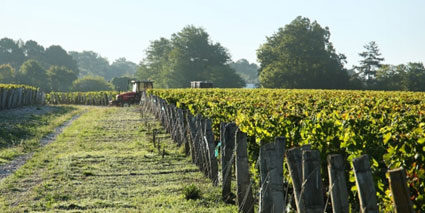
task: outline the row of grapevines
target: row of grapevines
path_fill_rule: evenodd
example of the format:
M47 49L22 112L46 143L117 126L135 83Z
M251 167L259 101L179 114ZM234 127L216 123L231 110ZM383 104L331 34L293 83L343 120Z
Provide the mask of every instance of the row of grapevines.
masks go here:
M14 89L21 88L31 90L37 90L37 88L30 86L26 85L14 84L0 84L0 89L6 89L4 90L10 89Z
M285 90L263 89L250 90L242 89L175 89L171 90L152 90L151 93L163 98L179 107L188 109L194 114L201 114L213 120L214 127L217 133L220 122L236 122L240 129L249 135L255 137L257 143L271 141L274 136L286 136L288 148L305 144L310 144L322 153L322 163L325 164L327 155L333 153L343 154L349 163L354 158L367 153L370 157L378 194L384 209L390 204L388 185L385 175L388 168L392 169L401 166L407 170L409 184L416 209L425 211L425 145L425 93L403 92L304 90ZM355 197L354 175L351 170L347 169L350 177L350 185Z
M119 93L115 91L98 91L96 92L52 92L47 94L46 97L46 102L50 104L72 104L93 105L108 105L109 101L111 100L115 100L115 96Z
M0 110L6 109L10 109L23 106L38 104L44 104L44 93L37 88L30 86L25 85L7 84L0 84Z

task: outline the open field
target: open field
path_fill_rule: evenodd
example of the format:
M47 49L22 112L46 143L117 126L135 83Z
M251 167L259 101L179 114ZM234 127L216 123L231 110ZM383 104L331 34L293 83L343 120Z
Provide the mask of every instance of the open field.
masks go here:
M237 211L236 206L224 204L220 199L220 193L219 188L213 186L179 150L170 140L164 130L160 130L161 145L165 150L164 158L158 152L149 140L151 136L146 133L147 128L135 108L114 108L94 107L84 114L60 134L56 141L46 146L34 154L33 158L13 175L0 182L0 211L5 212L44 211L52 211L127 212L231 212ZM202 191L202 198L195 200L185 200L182 189L189 184L194 184ZM159 124L149 118L149 126L160 129Z

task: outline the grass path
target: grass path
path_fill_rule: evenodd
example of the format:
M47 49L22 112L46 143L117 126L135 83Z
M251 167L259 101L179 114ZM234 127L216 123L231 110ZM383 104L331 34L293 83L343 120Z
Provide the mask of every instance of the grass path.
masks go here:
M0 164L0 181L1 183L2 179L12 174L19 168L27 162L27 160L32 158L33 152L28 152L30 153L23 154L4 164ZM46 135L38 141L38 146L34 146L34 148L39 148L48 144L56 140L56 136L60 135L65 128L71 124L74 120L78 118L81 114L76 114L70 119L63 123L57 127L50 133Z
M40 143L42 139L52 132L54 132L56 128L72 117L80 113L84 110L85 106L67 106L62 105L58 106L38 106L40 107L30 106L0 111L0 166L6 165L18 157L32 152L40 148Z
M0 212L21 212L28 211L32 212L61 211L78 212L82 211L93 212L236 212L237 208L233 205L227 205L220 201L220 190L212 185L198 170L179 150L170 140L167 134L163 133L159 137L163 138L161 142L166 151L164 158L153 147L143 122L135 108L90 108L88 112L84 114L63 132L56 141L46 146L34 154L32 159L10 176L0 183ZM201 189L202 197L197 200L185 200L183 193L183 187L193 183ZM150 119L150 125L159 128L159 124Z

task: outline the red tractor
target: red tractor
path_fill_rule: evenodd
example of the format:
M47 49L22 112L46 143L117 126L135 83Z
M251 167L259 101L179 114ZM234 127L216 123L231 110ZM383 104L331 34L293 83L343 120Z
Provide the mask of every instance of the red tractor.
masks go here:
M131 86L132 90L133 91L122 93L116 96L116 100L110 101L109 105L114 106L128 106L132 104L138 104L140 101L143 92L144 92L149 89L153 89L153 82L151 81L138 81L132 80L129 85Z

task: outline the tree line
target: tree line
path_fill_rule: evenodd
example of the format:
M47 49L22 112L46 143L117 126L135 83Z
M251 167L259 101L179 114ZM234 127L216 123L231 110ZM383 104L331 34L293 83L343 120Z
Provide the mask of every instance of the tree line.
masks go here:
M330 39L331 34L328 27L323 27L316 21L311 21L307 18L300 16L270 36L266 37L266 41L257 50L257 56L260 66L243 59L234 62L230 60L230 55L227 50L218 43L212 42L208 34L204 29L190 25L185 27L179 32L172 34L170 39L161 38L152 42L146 52L146 56L140 63L140 68L136 74L138 78L154 80L156 86L168 88L183 87L188 87L190 81L199 80L213 81L215 87L242 87L246 83L255 84L260 87L269 88L312 89L347 89L370 90L396 90L425 91L425 69L422 62L413 62L397 65L385 64L376 42L372 41L364 46L365 50L359 54L361 61L350 69L346 67L346 56L336 51Z
M257 58L259 66L244 59L232 61L229 51L219 43L212 40L205 29L191 25L184 27L181 31L174 33L168 38L162 37L151 42L144 57L138 65L123 58L118 59L111 63L107 59L92 51L77 52L73 51L68 52L58 45L53 45L46 48L31 40L24 42L20 40L16 41L6 38L0 39L0 83L22 83L39 87L46 91L71 91L116 90L123 91L127 90L128 81L134 78L141 80L153 80L155 87L170 88L190 87L190 81L212 81L215 87L242 87L248 84L255 84L260 87L269 88L340 89L383 90L398 90L425 91L425 69L422 62L413 62L397 65L385 64L376 42L372 41L364 46L364 51L359 54L361 61L351 68L346 68L346 56L336 51L330 39L331 34L328 27L322 27L319 23L300 16L270 36L266 37L266 41L257 50Z
M350 69L345 68L346 58L344 54L338 54L330 41L330 32L328 27L323 28L315 21L311 22L308 18L302 17L298 17L283 28L279 28L278 31L271 36L267 37L267 41L257 50L257 58L260 63L259 76L260 83L262 87L271 88L300 88L323 89L351 89L374 90L398 90L425 91L425 69L422 62L410 62L406 64L392 65L383 63L384 59L381 55L377 43L372 41L364 46L365 50L359 54L361 60L359 64Z
M32 40L25 41L19 40L16 41L8 38L4 38L0 40L0 83L6 83L25 84L41 88L44 92L55 91L61 92L78 91L121 90L122 85L113 83L132 78L138 68L138 65L123 58L119 58L110 64L107 59L92 51L77 52L73 51L68 52L58 45L53 45L46 48Z

